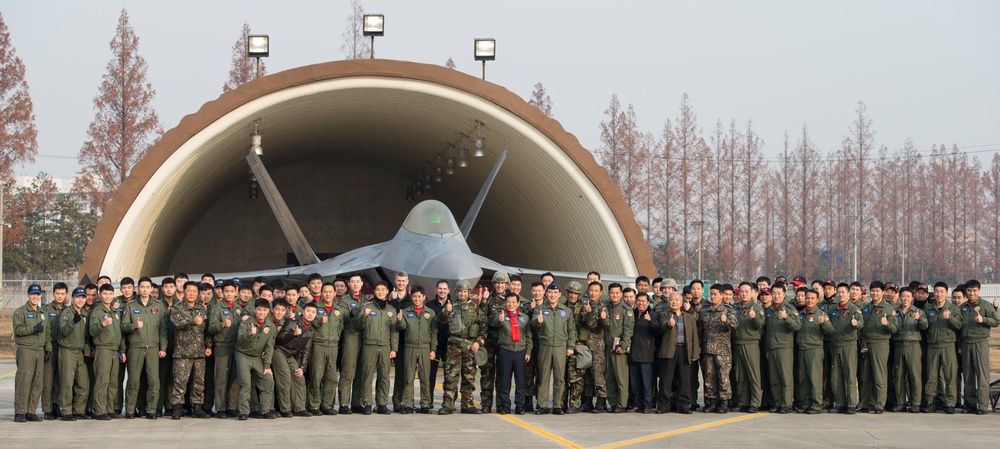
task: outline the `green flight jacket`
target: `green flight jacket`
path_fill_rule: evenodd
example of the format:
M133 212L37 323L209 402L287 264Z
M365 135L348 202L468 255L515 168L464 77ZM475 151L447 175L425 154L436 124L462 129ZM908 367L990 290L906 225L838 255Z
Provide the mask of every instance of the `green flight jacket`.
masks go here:
M168 320L167 308L161 301L149 298L147 305L143 306L142 301L136 300L125 304L125 312L122 316L122 332L128 335L128 346L138 348L156 348L160 351L167 351L167 327L164 322ZM143 323L143 328L135 328L139 318Z
M554 309L547 301L536 307L531 320L531 327L537 331L538 345L540 346L573 348L577 340L576 335L576 328L572 312L567 306L559 304ZM538 316L542 317L543 323L538 322Z
M512 325L510 317L504 311L490 319L490 326L498 329L498 346L513 352L525 351L530 354L533 347L532 335L529 323L530 317L522 311L518 310L516 319L519 327L519 341L516 342L512 341Z
M360 313L357 319L359 328L362 332L363 340L363 344L383 346L389 346L390 351L398 351L398 332L396 328L396 312L395 308L388 304L388 301L383 301L381 308L377 301L369 301L363 305L362 309L370 309L370 312L366 315Z
M238 328L239 330L237 338L236 350L240 353L252 358L263 357L263 369L270 369L277 332L275 324L270 316L266 317L262 326L259 326L255 316L251 316L249 319L241 321ZM256 328L256 332L251 336L251 328Z
M974 305L969 302L967 302L960 307L964 323L961 331L962 341L968 343L975 343L988 341L991 333L991 328L996 327L1000 324L1000 320L998 320L996 311L992 304L979 298ZM978 315L983 317L982 324L976 321Z
M634 326L634 311L626 305L623 300L616 305L609 305L608 315L610 322L609 330L605 334L605 344L608 351L614 352L615 348L615 340L618 339L618 346L626 352L630 351Z
M249 303L242 305L237 298L230 307L225 301L219 301L210 309L209 318L208 334L212 336L216 346L231 347L236 344L239 325L243 316L253 312L253 308ZM225 328L224 326L227 316L230 320L230 328Z
M898 310L895 312L898 324L896 333L893 334L893 341L898 342L921 341L923 332L930 326L925 312L912 305L906 311ZM918 319L912 319L911 312L918 312Z
M822 348L827 335L833 334L834 328L828 315L817 307L810 311L804 310L800 313L798 317L801 323L801 328L797 334L799 341L799 347L802 349L815 348ZM820 316L825 316L824 322L819 324Z
M864 330L863 334L868 341L889 341L891 337L898 329L898 321L895 313L896 311L894 306L883 299L877 306L874 302L866 304L862 307L862 312L865 322ZM887 324L883 325L881 322L882 317L886 317Z
M748 304L742 304L733 306L738 321L738 325L733 332L733 344L746 344L759 343L766 318L763 308L758 300L754 300ZM751 318L750 313L752 309L755 316Z
M79 323L75 323L74 319L77 313L71 305L70 307L64 307L59 317L60 345L61 347L72 350L81 350L87 345L88 325L87 312L84 308L80 311L81 319Z
M348 317L343 324L343 333L345 334L360 335L361 332L356 323L356 319L362 310L361 303L369 301L372 297L369 295L360 295L360 300L348 293L338 298L337 302L343 305L348 313Z
M121 321L121 317L117 309L107 307L102 303L96 305L90 312L89 329L92 345L96 348L114 349L120 351L125 351L125 342L122 336ZM106 326L102 325L102 320L106 317L111 317L113 322Z
M420 314L417 314L415 307L411 306L405 309L401 313L403 318L397 320L396 325L397 330L404 331L404 347L417 347L426 346L433 352L437 346L438 340L438 326L436 317L436 313L425 304L422 308Z
M946 300L943 306L939 308L933 303L929 301L925 306L925 310L929 324L926 333L926 339L928 347L939 348L953 346L956 342L959 334L964 324L961 312L957 306ZM945 309L950 310L950 319L945 319L943 315Z
M334 347L338 345L346 325L349 320L349 311L346 306L335 300L328 311L326 305L322 302L317 303L317 316L313 323L314 328L313 339L313 344L323 347L328 348ZM327 322L323 323L323 317L327 318Z
M39 306L37 310L31 309L30 303L26 303L15 310L12 320L15 344L19 347L35 349L44 349L45 352L52 351L52 343L50 335L48 331L49 321L43 307ZM35 332L35 327L39 324L43 325L41 332Z
M861 311L855 305L848 301L844 309L841 311L839 303L828 309L828 314L834 327L834 331L831 335L831 342L836 346L840 347L852 344L857 344L858 333L864 329L865 325L864 318ZM851 322L852 318L857 320L857 327L854 327Z
M59 317L61 313L67 306L65 305L60 306L55 302L51 302L42 307L42 310L45 314L48 321L48 331L51 342L51 346L56 349L59 345L60 336L59 323Z
M794 347L795 333L800 330L802 326L797 309L786 300L777 310L773 307L769 307L765 312L765 334L766 338L765 342L767 349L775 349L790 348ZM783 319L779 318L779 312L783 309L787 313L787 317Z

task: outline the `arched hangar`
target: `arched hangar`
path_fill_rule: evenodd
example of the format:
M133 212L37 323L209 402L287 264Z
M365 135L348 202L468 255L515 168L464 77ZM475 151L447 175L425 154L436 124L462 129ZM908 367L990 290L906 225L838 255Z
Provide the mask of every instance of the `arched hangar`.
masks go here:
M627 276L654 272L651 252L632 213L604 168L560 124L502 87L442 66L387 60L348 60L301 67L266 76L220 96L185 118L145 154L109 204L86 251L80 277L164 275L183 270L190 273L252 271L288 266L293 252L265 198L250 199L247 155L255 127L261 136L264 163L311 246L322 259L393 238L409 211L422 199L438 199L461 221L502 150L509 152L467 241L473 251L507 265L556 271L597 271ZM407 188L423 177L451 157L460 160L463 147L474 151L475 137L484 137L484 157L469 155L467 167L457 167L414 199L407 199Z

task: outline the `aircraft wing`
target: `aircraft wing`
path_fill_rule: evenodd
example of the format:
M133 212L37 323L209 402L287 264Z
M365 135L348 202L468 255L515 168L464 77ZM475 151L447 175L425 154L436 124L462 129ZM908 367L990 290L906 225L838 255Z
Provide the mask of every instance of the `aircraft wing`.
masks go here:
M223 273L215 273L216 279L226 279L239 278L243 281L255 279L259 275L269 280L278 279L295 281L304 283L310 274L317 273L323 276L325 281L331 281L339 275L366 271L380 268L386 243L380 243L356 249L318 263L273 269ZM202 273L190 273L191 279L197 280L201 278ZM166 276L162 276L153 280L159 283Z
M479 261L481 267L484 271L484 279L487 272L506 271L510 274L517 274L523 277L528 276L533 276L540 277L543 273L551 272L558 282L564 283L570 280L584 281L587 276L587 272L575 272L544 270L517 267L504 265L477 254L475 256ZM601 279L605 284L614 282L631 285L635 282L635 278L601 273Z

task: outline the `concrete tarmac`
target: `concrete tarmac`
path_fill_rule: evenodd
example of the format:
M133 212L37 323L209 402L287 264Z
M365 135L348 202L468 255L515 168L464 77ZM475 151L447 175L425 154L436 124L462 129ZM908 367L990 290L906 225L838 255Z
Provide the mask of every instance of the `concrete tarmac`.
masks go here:
M1000 439L1000 412L983 416L965 415L890 413L847 416L838 414L803 415L749 414L734 412L724 415L695 412L692 416L673 413L662 415L624 414L528 415L398 415L344 415L270 420L202 419L184 418L176 422L168 418L130 420L23 423L13 423L14 360L0 360L0 448L57 447L64 448L106 446L112 448L211 447L295 447L324 446L412 448L466 447L487 448L529 447L534 448L660 448L668 446L710 448L786 447L790 448L821 447L919 448L926 447L993 447ZM441 390L435 390L435 411L440 404Z

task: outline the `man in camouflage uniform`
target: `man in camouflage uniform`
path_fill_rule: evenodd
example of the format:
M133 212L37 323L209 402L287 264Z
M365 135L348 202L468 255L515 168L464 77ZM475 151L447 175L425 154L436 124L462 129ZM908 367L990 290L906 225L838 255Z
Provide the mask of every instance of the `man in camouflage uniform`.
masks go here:
M202 407L204 397L205 356L212 354L211 339L205 338L205 328L208 323L207 312L199 300L199 283L189 281L184 284L183 295L183 302L175 302L170 309L169 318L176 331L175 346L173 357L173 385L170 400L172 407L172 419L179 420L183 412L182 408L189 379L193 376L190 396L193 416L199 418L208 418Z
M481 410L475 407L473 403L474 384L476 371L474 355L478 350L484 350L485 334L482 330L485 322L485 316L479 308L469 300L471 285L467 280L459 280L456 284L456 294L459 303L457 307L449 303L442 314L438 315L439 322L448 323L449 333L444 378L442 407L437 414L443 415L452 414L455 409L454 403L461 383L461 413L472 414L480 414Z
M497 345L496 347L497 331L493 329L488 329L484 348L487 352L487 362L480 367L481 376L480 381L482 412L487 413L491 412L493 404L495 385ZM498 315L503 309L505 301L503 297L510 279L508 273L499 271L493 274L492 280L494 288L489 297L481 301L479 307L485 323L485 317Z
M722 304L723 285L715 284L710 287L709 299L712 304L708 307L703 307L698 316L698 330L702 340L702 352L701 356L704 382L705 386L704 395L705 407L702 411L707 412L728 413L728 403L732 396L730 381L730 373L732 366L731 332L738 327L738 321L734 311L731 307Z
M576 364L576 354L567 357L566 368L566 392L563 403L566 413L573 414L580 412L584 382L588 369L577 369ZM583 285L576 281L571 281L567 284L566 293L566 306L572 311L574 321L577 327L577 339L574 345L587 345L589 337L589 329L584 326L586 311L584 302L579 300Z
M592 365L584 377L583 405L580 411L598 413L604 413L606 409L607 394L606 381L606 356L605 333L610 327L610 322L607 307L602 300L603 290L603 284L597 280L588 284L588 297L584 304L584 312L578 324L579 332L587 332L586 342L592 353ZM595 396L597 400L596 406L592 403Z

